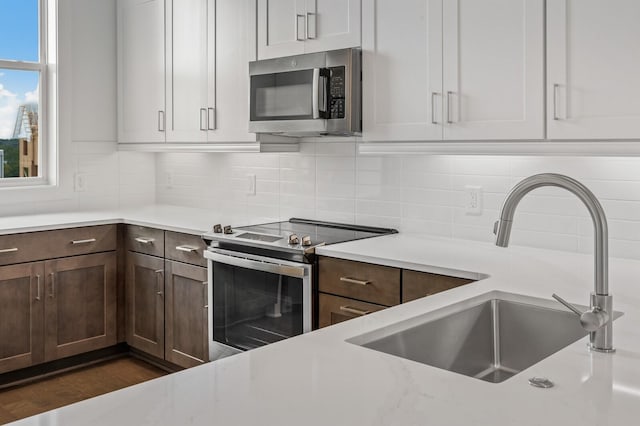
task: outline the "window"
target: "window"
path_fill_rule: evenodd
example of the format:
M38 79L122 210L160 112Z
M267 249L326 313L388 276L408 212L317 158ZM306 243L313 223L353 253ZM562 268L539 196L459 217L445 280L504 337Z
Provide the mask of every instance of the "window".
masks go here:
M33 184L35 179L43 178L39 173L47 165L42 163L46 149L46 132L42 131L45 116L43 96L47 76L46 39L46 0L0 0L0 149L3 153L0 176L0 186L13 186L17 184Z

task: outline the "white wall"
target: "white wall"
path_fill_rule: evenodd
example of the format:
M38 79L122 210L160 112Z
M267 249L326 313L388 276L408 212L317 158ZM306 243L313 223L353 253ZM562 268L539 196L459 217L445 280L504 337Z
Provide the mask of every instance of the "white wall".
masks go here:
M0 189L0 215L4 216L84 209L114 209L120 206L151 203L155 202L155 155L140 153L121 153L116 150L116 23L115 0L58 0L59 5L58 62L51 70L58 75L58 129L59 165L57 186L38 188ZM74 191L74 175L81 173L87 187L84 192Z
M640 158L436 156L357 156L355 142L342 143L304 142L299 153L281 154L157 154L157 202L212 209L212 222L228 221L235 225L285 219L293 216L393 227L409 232L485 241L493 241L492 228L507 191L522 178L540 172L563 173L581 180L598 196L604 207L609 220L611 256L640 258ZM541 188L525 198L517 209L512 236L512 244L590 253L593 244L591 222L587 211L573 195L559 189ZM465 185L483 186L483 212L479 217L465 214ZM257 174L257 195L246 195L247 174ZM170 174L171 185L166 185Z

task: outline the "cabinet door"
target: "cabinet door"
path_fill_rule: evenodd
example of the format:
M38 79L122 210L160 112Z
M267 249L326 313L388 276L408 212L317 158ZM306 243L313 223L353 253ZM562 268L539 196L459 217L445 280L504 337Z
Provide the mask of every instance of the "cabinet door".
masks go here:
M208 360L207 295L207 269L205 268L172 261L166 261L165 304L165 331L166 335L165 354L166 360L186 368L198 365Z
M207 142L208 74L208 0L167 0L166 16L167 14L166 35L167 59L166 77L167 122L166 137L168 142ZM215 0L210 6L215 9ZM210 29L215 33L215 28Z
M442 140L442 0L401 0L397 1L373 0L364 2L362 11L363 37L363 140L374 141Z
M444 140L510 139L544 139L544 100L543 96L544 76L544 0L443 0L443 52L445 109L444 116Z
M164 142L166 125L165 100L165 0L118 0L118 138L120 143L133 142Z
M354 318L366 315L373 312L385 309L387 307L374 304L362 302L357 300L321 293L319 293L319 329L331 325L332 325Z
M45 262L46 287L45 304L45 360L49 361L110 346L116 344L116 252L103 253L65 258Z
M547 0L547 7L547 122L549 139L638 139L640 135L640 56L640 2L632 0Z
M305 37L305 53L318 52L360 46L361 42L361 0L306 0L306 11L305 22L306 26Z
M159 358L164 358L164 259L132 252L127 252L126 294L127 314L127 343L131 346Z
M208 137L209 142L256 142L256 133L248 133L249 111L249 83L248 62L256 60L256 19L255 0L215 0L215 8L209 7L211 27L216 29L209 32L209 58L210 76L216 76L209 82Z
M302 54L305 48L304 43L306 35L306 0L258 0L257 4L258 52L258 59L263 59Z
M43 331L44 327L43 313L44 293L44 271L42 263L33 263L0 267L0 373L27 367L44 361Z

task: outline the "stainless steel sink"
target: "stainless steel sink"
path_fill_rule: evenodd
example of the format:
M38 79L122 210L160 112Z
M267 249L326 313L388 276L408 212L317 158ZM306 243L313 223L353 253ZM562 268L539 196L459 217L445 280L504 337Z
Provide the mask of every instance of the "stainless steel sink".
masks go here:
M351 343L493 383L499 383L524 370L588 334L581 326L575 314L567 311L562 307L555 309L556 302L499 292L492 292L478 297L347 340Z

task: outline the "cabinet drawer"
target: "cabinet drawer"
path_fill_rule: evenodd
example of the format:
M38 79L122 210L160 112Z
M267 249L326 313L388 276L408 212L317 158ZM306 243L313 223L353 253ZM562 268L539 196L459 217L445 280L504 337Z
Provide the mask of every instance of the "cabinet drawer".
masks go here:
M474 280L414 271L408 270L403 270L403 290L402 301L403 303L457 287L463 285L474 282Z
M327 294L319 293L319 328L335 324L354 318L360 317L372 312L379 311L386 308L385 306L367 303L355 300Z
M388 306L392 306L400 303L400 284L401 270L397 268L326 257L321 257L319 261L319 291Z
M126 235L125 237L127 250L162 257L164 257L164 231L159 229L132 225L128 225L126 229Z
M0 236L0 265L4 265L56 258L116 250L117 241L116 225L102 225L98 226L86 227L18 234Z
M206 245L200 236L174 232L166 231L165 236L165 257L168 259L205 267L207 266L206 260L204 259L203 255Z

